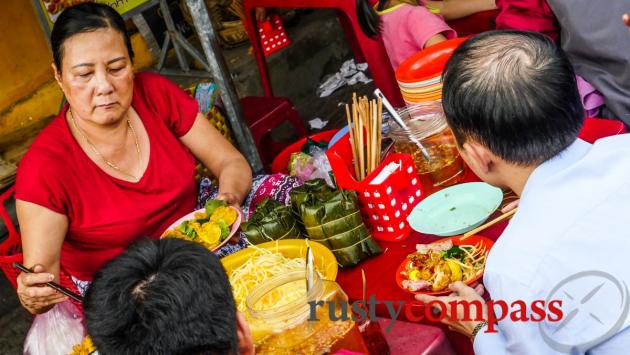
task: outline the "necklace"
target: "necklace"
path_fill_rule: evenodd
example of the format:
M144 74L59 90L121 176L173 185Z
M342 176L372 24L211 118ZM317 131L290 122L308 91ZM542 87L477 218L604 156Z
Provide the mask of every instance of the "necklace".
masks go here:
M74 126L77 131L86 142L94 153L96 155L100 158L111 168L123 174L132 178L136 181L138 181L139 177L135 175L128 172L124 171L118 166L114 163L105 158L97 149L93 143L88 139L84 132L80 129L75 120L71 109L68 109L68 113L70 114L70 118ZM138 137L135 130L131 124L130 120L127 116L127 123L133 135L137 153L138 159L138 166L142 166L141 154L139 144Z

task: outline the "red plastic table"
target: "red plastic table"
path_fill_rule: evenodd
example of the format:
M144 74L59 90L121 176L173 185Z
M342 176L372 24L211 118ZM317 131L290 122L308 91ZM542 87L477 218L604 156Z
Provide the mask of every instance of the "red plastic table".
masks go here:
M340 269L336 281L347 294L351 302L362 299L362 268L365 272L367 281L367 292L368 298L372 295L379 301L405 301L405 307L399 316L399 320L410 321L416 321L427 324L435 325L426 320L407 319L405 308L409 308L413 315L419 317L424 314L424 305L414 302L413 295L399 288L395 280L396 270L407 255L415 251L415 245L419 243L429 243L439 240L439 237L414 232L406 239L399 242L378 242L383 250L383 254L367 260L352 268ZM456 352L460 354L473 354L472 345L468 338L459 334L449 331L446 327L442 327ZM496 241L509 222L504 221L485 230L479 234ZM376 313L377 317L391 318L387 309L383 304L377 304ZM477 177L471 172L467 170L464 182L480 181ZM501 212L496 212L489 219L496 217Z

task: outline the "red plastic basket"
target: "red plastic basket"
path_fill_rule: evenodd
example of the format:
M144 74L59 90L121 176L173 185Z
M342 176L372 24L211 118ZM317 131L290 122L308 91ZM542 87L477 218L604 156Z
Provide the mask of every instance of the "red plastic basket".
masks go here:
M13 267L13 262L23 263L23 257L21 243L21 238L19 233L16 229L5 207L6 200L13 198L16 189L12 186L0 195L0 217L4 223L9 233L8 238L0 244L0 268L4 273L15 289L17 289L17 277L20 271ZM71 279L69 275L60 269L60 285L78 294L80 294L75 284ZM83 313L82 303L71 300L77 307L79 312Z
M412 230L407 222L407 218L411 211L424 196L411 155L398 153L387 156L376 169L361 181L357 181L351 172L353 168L353 157L348 134L327 150L327 155L339 188L350 190L357 192L362 214L375 239L386 241L399 241L408 237ZM371 184L371 181L391 162L398 162L401 166L398 170L391 174L382 182L378 184Z
M272 14L269 19L258 23L260 40L265 56L268 56L276 52L285 47L289 46L292 42L288 37L281 20L280 15Z

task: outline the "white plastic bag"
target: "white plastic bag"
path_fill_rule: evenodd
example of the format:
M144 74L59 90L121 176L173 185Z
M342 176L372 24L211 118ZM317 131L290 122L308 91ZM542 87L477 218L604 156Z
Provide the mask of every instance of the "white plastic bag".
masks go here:
M331 180L330 176L330 172L332 169L326 155L326 151L318 147L311 147L308 153L312 158L310 162L311 167L312 171L308 179L304 179L303 181L315 179L324 179L329 186L333 186L332 178Z
M69 300L56 305L52 309L45 313L36 316L30 328L25 340L24 347L24 354L31 355L65 355L71 353L73 346L81 343L85 335L85 331L82 321L82 316L74 305Z

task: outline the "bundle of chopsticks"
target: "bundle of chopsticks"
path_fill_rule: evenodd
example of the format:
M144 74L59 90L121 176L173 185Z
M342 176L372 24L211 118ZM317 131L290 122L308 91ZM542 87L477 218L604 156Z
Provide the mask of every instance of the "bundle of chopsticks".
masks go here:
M349 130L350 141L352 148L356 180L362 180L374 170L380 164L381 158L381 143L382 135L381 131L382 121L382 103L381 98L370 100L365 96L358 98L354 92L351 109L346 103L346 111Z

